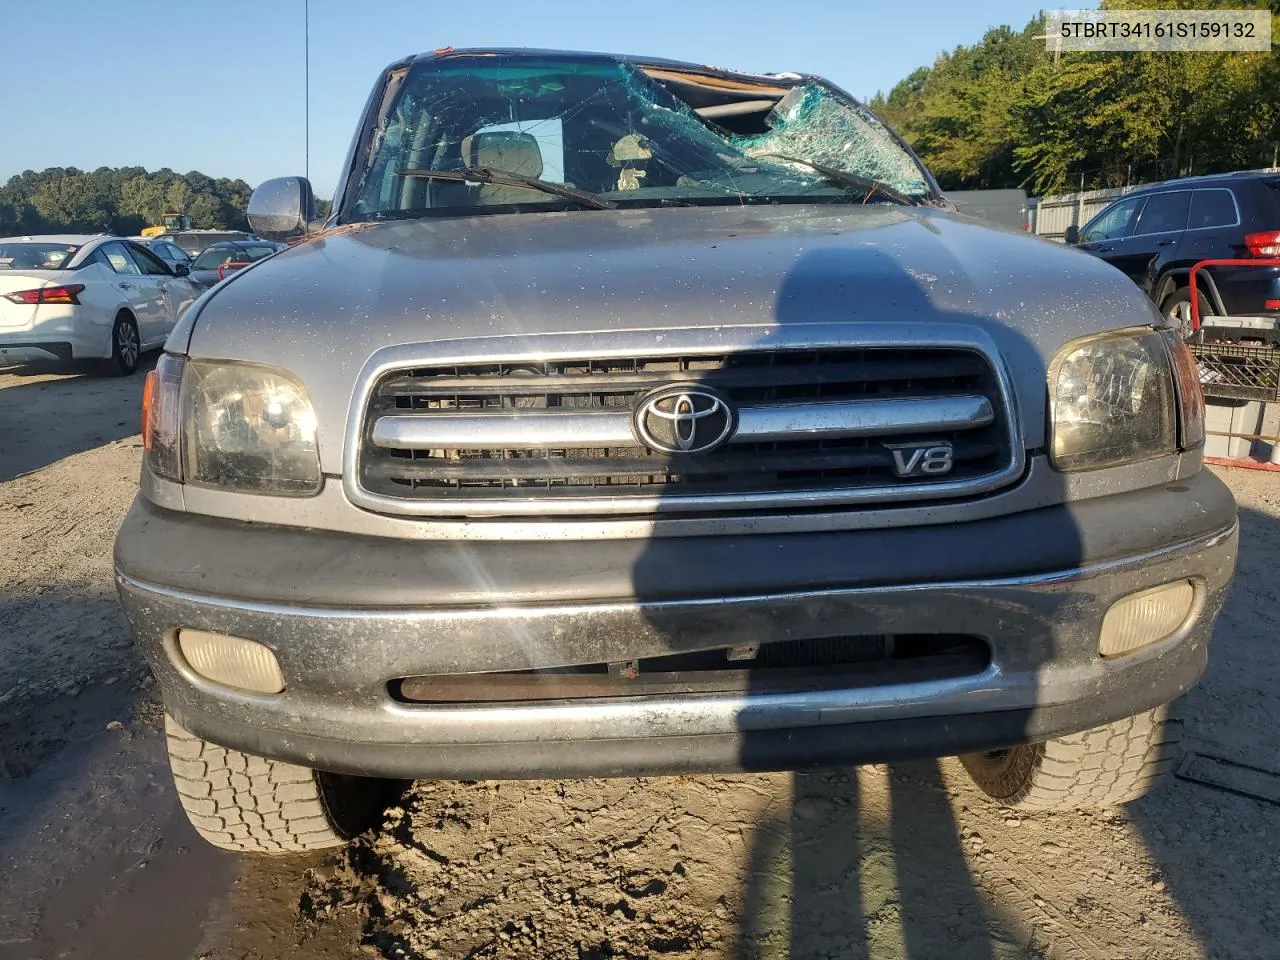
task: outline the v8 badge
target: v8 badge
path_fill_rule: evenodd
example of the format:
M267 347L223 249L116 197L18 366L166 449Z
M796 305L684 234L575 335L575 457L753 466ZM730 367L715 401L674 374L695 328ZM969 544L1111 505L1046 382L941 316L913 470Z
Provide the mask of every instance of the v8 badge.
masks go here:
M949 442L941 441L922 442L884 445L892 454L895 472L898 477L903 478L918 476L943 476L953 469L953 448Z

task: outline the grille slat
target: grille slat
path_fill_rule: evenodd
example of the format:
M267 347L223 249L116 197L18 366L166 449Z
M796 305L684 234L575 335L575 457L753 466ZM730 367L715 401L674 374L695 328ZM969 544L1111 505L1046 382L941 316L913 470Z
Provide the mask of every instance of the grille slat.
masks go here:
M395 371L376 383L365 412L359 482L369 493L406 500L484 502L531 495L551 502L576 497L598 497L616 506L619 497L659 494L663 499L739 493L764 494L885 487L897 490L940 481L934 474L899 478L891 448L894 443L950 442L955 466L943 479L959 487L1009 470L1011 442L1002 392L988 358L969 348L769 349L730 354L458 364ZM647 449L628 429L630 412L652 390L677 383L714 387L739 409L742 420L765 408L791 410L788 430L817 404L846 404L851 416L869 409L899 411L885 428L860 432L831 428L778 436L770 430L754 442L733 441L711 453L675 457ZM932 407L954 410L956 403L983 414L935 421L917 417L914 428L897 400L948 401ZM566 442L533 442L519 429L522 423L541 425ZM494 442L467 444L473 428L487 432ZM488 430L492 424L510 424L517 429ZM583 433L560 428L578 422Z
M836 470L891 467L892 458L888 450L871 448L825 451L807 455L784 452L753 452L749 455L730 449L729 454L676 458L649 453L643 448L626 448L622 455L574 457L546 454L542 451L508 451L524 455L516 458L487 457L487 451L453 451L453 458L400 458L373 461L367 469L371 476L422 481L504 480L571 479L606 475L651 474L700 476L809 470ZM997 452L994 444L959 441L954 447L956 461L978 460ZM589 454L603 451L574 451Z
M624 446L636 441L630 406L608 410L536 409L475 410L433 409L430 415L393 413L377 417L370 437L375 446L389 449L428 450L464 447L498 449ZM812 440L973 429L994 421L994 410L985 396L943 394L929 397L900 397L893 395L829 401L776 402L740 407L735 440L754 443L803 437Z
M704 371L691 377L689 370L601 373L541 374L528 372L528 366L514 366L511 373L480 374L475 376L442 376L431 379L431 393L452 393L460 397L582 394L587 393L632 394L637 387L645 391L669 383L695 381L700 384L726 390L797 386L816 388L826 384L886 383L980 376L985 366L979 358L960 355L916 362L872 360L844 363L735 368ZM382 382L377 393L380 399L418 398L423 394L421 378L410 376L397 376ZM520 394L523 386L529 394Z

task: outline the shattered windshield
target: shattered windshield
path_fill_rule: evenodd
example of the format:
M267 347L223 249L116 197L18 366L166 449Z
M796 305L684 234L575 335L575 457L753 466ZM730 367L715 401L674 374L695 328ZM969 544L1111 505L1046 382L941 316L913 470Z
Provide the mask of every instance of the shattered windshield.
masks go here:
M599 58L470 56L418 62L388 94L347 203L348 219L558 208L739 202L921 202L932 195L920 165L870 111L817 81L695 73ZM468 181L459 174L468 170L506 175Z

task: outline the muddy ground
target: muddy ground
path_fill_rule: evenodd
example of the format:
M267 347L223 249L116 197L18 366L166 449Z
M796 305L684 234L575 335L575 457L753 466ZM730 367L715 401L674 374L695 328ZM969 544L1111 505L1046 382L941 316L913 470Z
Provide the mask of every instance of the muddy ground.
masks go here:
M388 813L383 830L362 837L341 855L276 861L240 860L201 845L184 820L168 781L155 694L114 602L110 555L113 534L133 495L140 454L137 426L141 376L123 380L0 369L0 959L43 960L58 957L141 960L390 957L620 957L1129 958L1280 957L1280 807L1182 780L1118 813L1019 817L984 802L949 760L816 774L597 781L419 783ZM1225 472L1242 506L1241 570L1218 628L1208 676L1182 704L1190 750L1280 771L1280 585L1280 474Z

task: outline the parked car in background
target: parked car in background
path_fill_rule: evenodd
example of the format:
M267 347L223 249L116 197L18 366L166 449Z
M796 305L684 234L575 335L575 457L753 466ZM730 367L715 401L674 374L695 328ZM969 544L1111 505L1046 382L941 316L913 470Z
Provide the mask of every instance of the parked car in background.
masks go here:
M115 541L121 601L163 693L173 781L194 827L224 848L277 854L337 845L375 820L389 784L404 778L535 778L800 769L959 753L974 782L1003 806L1034 809L1109 806L1138 797L1175 762L1166 707L1199 679L1236 558L1236 506L1222 480L1203 468L1204 408L1191 354L1138 289L1097 259L952 213L920 160L864 106L819 76L745 74L671 60L491 49L442 51L398 61L379 74L338 188L329 228L313 236L314 194L304 178L269 180L254 191L247 214L257 233L301 242L208 291L184 317L150 379L142 488Z
M1191 328L1189 268L1204 259L1268 259L1280 257L1280 174L1249 172L1179 179L1148 186L1120 198L1102 210L1081 229L1068 228L1066 240L1120 269L1144 290L1158 306L1163 315L1185 332ZM1207 267L1197 275L1201 315L1280 316L1280 267Z
M271 255L285 248L285 244L257 239L251 241L219 242L204 249L191 264L191 279L203 288L208 288L223 279L226 275Z
M187 252L167 238L161 237L141 237L129 238L132 242L149 250L172 268L180 264L185 265L189 268L193 258Z
M216 243L229 241L260 240L253 234L242 231L218 230L185 230L162 234L163 238L181 248L193 259L206 248Z
M54 235L0 238L0 363L37 361L96 359L107 372L129 376L136 370L141 353L161 346L183 311L199 295L199 288L186 277L186 265L169 266L151 251L124 238L106 235Z

